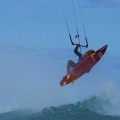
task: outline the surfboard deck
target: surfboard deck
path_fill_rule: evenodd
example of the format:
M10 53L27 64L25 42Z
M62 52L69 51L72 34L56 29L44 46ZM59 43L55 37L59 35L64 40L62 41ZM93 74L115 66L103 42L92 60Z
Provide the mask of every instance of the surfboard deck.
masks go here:
M105 52L107 48L107 45L104 46L98 50L92 53L86 57L83 59L85 60L83 60L74 67L71 71L67 73L67 76L66 74L60 82L61 87L62 86L66 85L70 83L74 83L75 79L76 80L84 74L89 72L87 71L90 71L93 66L101 59Z

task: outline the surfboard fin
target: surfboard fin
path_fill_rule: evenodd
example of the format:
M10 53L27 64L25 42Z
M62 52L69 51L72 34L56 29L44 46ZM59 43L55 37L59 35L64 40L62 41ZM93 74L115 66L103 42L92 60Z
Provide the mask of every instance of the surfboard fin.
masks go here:
M74 84L74 80L73 79L72 84Z

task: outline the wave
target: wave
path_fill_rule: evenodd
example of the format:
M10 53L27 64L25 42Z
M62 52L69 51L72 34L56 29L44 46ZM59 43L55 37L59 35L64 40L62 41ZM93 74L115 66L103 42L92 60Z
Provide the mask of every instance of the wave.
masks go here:
M79 102L72 104L63 105L56 107L52 106L47 108L45 108L41 111L35 111L27 109L17 110L12 111L0 114L0 120L120 120L120 117L118 116L113 116L107 115L107 113L106 111L112 107L111 103L106 99L105 100L101 100L101 99L95 96L93 96L81 102Z

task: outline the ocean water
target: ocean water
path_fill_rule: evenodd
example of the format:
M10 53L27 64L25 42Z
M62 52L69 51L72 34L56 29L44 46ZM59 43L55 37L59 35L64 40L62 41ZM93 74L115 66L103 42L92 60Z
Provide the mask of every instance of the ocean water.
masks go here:
M102 101L99 99L95 97L91 97L90 99L82 101L83 102L71 103L73 104L62 105L57 107L51 106L40 111L35 111L27 109L16 110L3 113L0 114L0 120L120 120L120 117L117 115L112 115L112 109L111 111L110 109L111 113L108 112L111 107L110 103L106 101Z

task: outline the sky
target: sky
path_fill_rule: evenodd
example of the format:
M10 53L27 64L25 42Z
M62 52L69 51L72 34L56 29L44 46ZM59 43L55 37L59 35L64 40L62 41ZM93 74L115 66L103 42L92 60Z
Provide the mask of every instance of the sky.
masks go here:
M107 44L108 48L106 53L101 60L92 70L89 74L84 76L80 79L76 81L74 85L69 85L65 87L61 87L59 83L62 78L66 73L66 68L67 60L70 59L77 61L77 57L73 53L74 46L72 46L69 40L68 32L65 24L64 17L65 16L67 20L69 26L70 32L73 38L76 34L73 9L71 0L50 0L0 0L0 55L0 75L0 112L16 108L42 108L47 107L52 105L55 106L63 104L76 102L84 99L92 95L105 94L111 101L115 101L116 109L120 110L120 108L117 108L119 99L120 84L119 79L120 64L119 41L120 37L119 33L120 29L120 13L119 15L120 7L120 0L80 0L80 12L78 8L77 0L73 0L76 7L80 36L81 44L85 44L83 31L81 23L82 19L85 26L85 29L89 44L89 48L88 49L92 49L96 50L103 46ZM83 48L82 52L84 53L87 50ZM73 40L76 42L76 39Z

